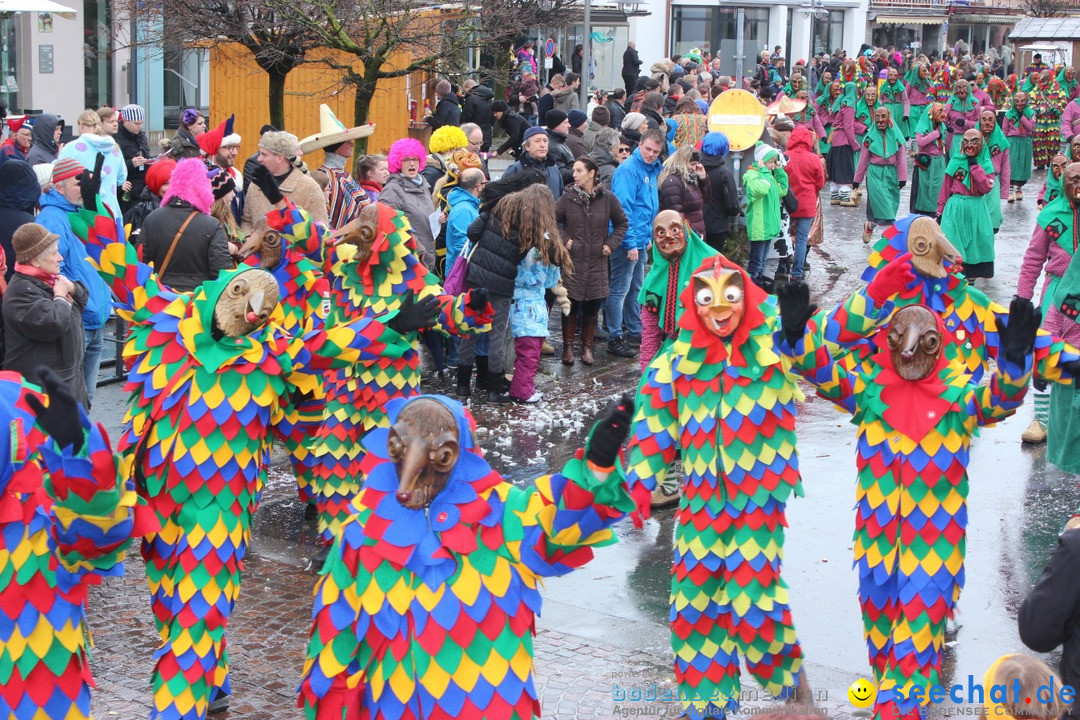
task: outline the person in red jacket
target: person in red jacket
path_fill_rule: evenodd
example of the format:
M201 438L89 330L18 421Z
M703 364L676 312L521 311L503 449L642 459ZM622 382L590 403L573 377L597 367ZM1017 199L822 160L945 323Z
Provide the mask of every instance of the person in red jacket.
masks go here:
M807 241L811 227L818 210L818 196L825 184L825 173L822 158L813 151L815 137L809 127L802 125L794 129L789 138L786 152L788 159L786 167L790 189L798 201L798 208L789 215L795 232L794 260L790 275L792 280L802 280L807 248Z

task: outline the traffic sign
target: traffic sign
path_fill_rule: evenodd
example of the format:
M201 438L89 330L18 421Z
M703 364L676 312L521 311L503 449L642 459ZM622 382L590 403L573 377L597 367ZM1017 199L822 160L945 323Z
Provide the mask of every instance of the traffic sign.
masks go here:
M738 89L733 89L724 92L715 99L709 108L708 119L708 130L722 132L728 137L730 151L741 151L752 147L760 138L766 122L765 110L752 93Z
M550 58L554 56L555 52L555 41L549 37L545 44L544 50L546 57Z

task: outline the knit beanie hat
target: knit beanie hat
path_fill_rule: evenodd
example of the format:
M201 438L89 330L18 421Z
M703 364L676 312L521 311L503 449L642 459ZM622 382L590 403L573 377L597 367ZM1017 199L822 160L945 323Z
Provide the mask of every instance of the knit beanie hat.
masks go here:
M80 175L85 169L83 165L73 158L63 158L56 161L53 166L51 179L54 184Z
M758 140L754 150L754 154L755 162L762 164L771 160L779 158L779 155L776 149Z
M492 112L508 112L508 105L505 101L501 100L497 100L492 103Z
M229 173L217 167L210 169L207 174L210 179L214 199L219 200L223 198L230 192L236 189L235 181Z
M143 122L145 117L145 111L141 106L134 104L129 104L120 109L120 114L122 119L129 122Z
M621 125L623 130L636 130L646 123L646 118L642 113L636 112L631 112L626 114Z
M583 111L576 109L571 109L567 116L568 119L572 128L576 128L588 122L588 117Z
M283 131L267 131L260 139L258 146L260 148L283 156L289 159L293 159L300 155L300 150L299 141L296 135Z
M541 126L531 126L524 132L523 137L523 142L527 142L531 137L538 135L546 135L545 128Z
M59 240L59 236L50 232L42 225L35 223L26 223L16 229L12 237L12 242L16 257L16 262L23 263L28 263L39 256L50 244Z
M553 109L546 112L544 119L544 123L547 128L553 129L560 125L563 121L567 120L567 114L557 109Z

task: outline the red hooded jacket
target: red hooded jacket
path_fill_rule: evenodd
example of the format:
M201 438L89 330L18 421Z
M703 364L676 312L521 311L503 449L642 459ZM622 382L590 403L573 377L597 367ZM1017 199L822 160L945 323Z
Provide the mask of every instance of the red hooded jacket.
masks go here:
M812 151L814 136L807 126L798 126L792 132L789 138L786 152L788 159L785 169L787 173L791 190L798 200L798 209L791 214L791 218L800 218L815 217L818 195L825 185L825 175L821 157Z

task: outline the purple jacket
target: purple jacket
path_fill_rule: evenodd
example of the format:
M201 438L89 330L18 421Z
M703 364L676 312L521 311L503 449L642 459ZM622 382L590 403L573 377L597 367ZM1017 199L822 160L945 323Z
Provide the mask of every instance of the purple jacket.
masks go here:
M857 150L860 146L856 139L855 122L855 111L853 107L843 106L836 114L833 118L833 131L831 147L844 146L852 147L853 151Z
M947 201L953 195L972 196L985 196L992 188L994 180L992 175L987 174L979 164L969 165L969 172L971 176L972 188L970 189L961 181L946 173L939 196L937 211L938 216L942 214Z
M1080 99L1076 99L1070 101L1066 106L1062 115L1061 128L1062 137L1067 141L1077 134L1080 134Z
M973 128L977 128L979 119L982 109L978 103L974 108L964 113L957 111L950 105L946 105L947 113L947 127L948 131L947 144L951 149L953 136L958 132L962 135L966 131ZM965 122L963 128L958 129L956 125L956 121L962 118Z
M991 154L991 159L997 178L997 184L999 188L1001 199L1007 199L1010 188L1011 178L1011 168L1010 153L1007 148L996 154Z
M973 89L972 95L980 102L980 113L982 109L988 109L996 112L997 109L988 93L981 89Z
M1032 238L1025 253L1019 273L1017 296L1028 299L1032 299L1035 285L1044 267L1047 275L1061 279L1073 258L1058 242L1051 239L1042 227L1036 225ZM1047 290L1044 283L1043 294Z
M1008 137L1032 137L1034 132L1034 117L1029 118L1024 116L1020 117L1019 125L1013 123L1007 115L1001 125L1003 133Z
M941 130L933 130L932 132L924 134L916 134L916 142L919 153L931 156L941 156L945 154L939 142L941 138Z
M931 103L932 99L926 94L910 85L907 86L907 96L909 105L913 106L926 105Z
M901 146L893 156L883 157L872 153L868 147L864 146L861 151L854 179L855 183L862 183L870 164L881 166L895 166L897 170L898 181L907 181L906 146Z

